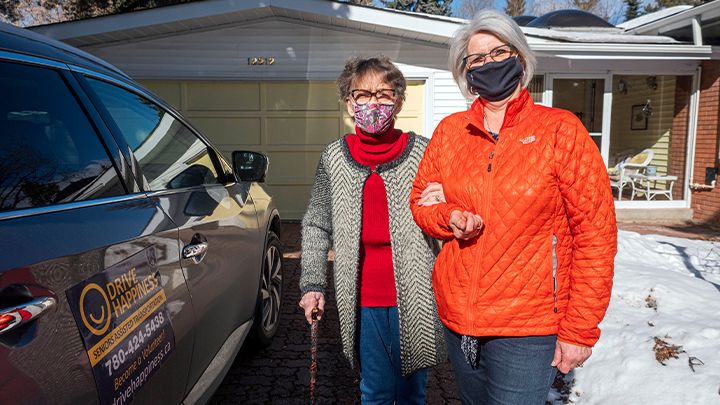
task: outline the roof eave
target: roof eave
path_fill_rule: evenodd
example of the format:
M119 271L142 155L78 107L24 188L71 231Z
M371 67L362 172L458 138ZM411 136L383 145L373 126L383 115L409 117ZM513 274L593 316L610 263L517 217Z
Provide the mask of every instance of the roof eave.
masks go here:
M209 0L201 2L186 3L170 6L67 22L31 27L31 30L55 39L61 40L98 35L147 27L188 21L256 10L262 17L263 12L269 17L275 16L272 9L284 9L296 14L316 15L316 18L345 19L359 24L386 27L390 29L415 32L419 35L438 37L443 42L450 39L461 23L452 19L440 19L419 15L415 13L397 13L386 10L331 1L317 0L253 0L247 1ZM418 18L423 18L422 24L418 24Z

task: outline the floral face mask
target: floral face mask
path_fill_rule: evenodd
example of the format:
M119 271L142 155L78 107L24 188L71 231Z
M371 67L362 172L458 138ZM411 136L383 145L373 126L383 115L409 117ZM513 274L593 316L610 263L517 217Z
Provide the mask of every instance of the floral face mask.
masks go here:
M393 121L394 117L394 104L387 104L371 103L360 105L354 104L355 120L358 127L364 132L371 135L375 135L383 133L389 128Z

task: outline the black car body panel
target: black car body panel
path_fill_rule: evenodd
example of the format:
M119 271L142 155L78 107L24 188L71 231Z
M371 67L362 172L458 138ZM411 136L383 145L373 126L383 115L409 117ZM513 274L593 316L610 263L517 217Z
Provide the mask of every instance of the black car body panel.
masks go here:
M271 197L258 184L238 181L229 164L204 136L179 113L112 66L84 52L33 33L0 23L0 234L4 243L0 244L0 404L97 404L114 397L119 403L190 403L206 401L225 373L210 369L211 361L229 365L252 324L257 302L268 232L279 232L279 215ZM131 329L142 342L134 342L117 331L120 326L133 324L117 315L122 291L135 301L137 280L126 279L83 289L82 294L105 294L105 304L88 309L71 291L150 248L153 252L152 271L163 302L152 314L166 314L173 346L148 365L140 354L162 350L143 340L142 328ZM39 315L28 314L21 325L7 333L3 311L47 296L57 304ZM106 342L101 356L93 360L80 321ZM155 323L138 309L134 326L155 330ZM98 392L102 381L115 387L115 392Z

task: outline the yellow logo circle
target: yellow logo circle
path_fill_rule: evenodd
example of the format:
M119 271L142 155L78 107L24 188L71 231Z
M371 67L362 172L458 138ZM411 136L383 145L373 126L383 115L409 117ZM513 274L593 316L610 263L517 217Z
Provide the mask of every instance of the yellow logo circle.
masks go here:
M92 283L86 286L83 290L80 297L80 308L81 316L85 326L94 334L100 336L106 332L110 325L111 316L110 311L110 304L107 296L102 288L96 284ZM98 290L105 300L106 305L101 308L102 312L99 320L96 320L92 313L89 313L88 316L94 325L100 325L105 320L106 316L105 308L107 308L107 320L101 329L97 329L90 325L86 317L86 313L84 309L84 300L86 293L93 289Z

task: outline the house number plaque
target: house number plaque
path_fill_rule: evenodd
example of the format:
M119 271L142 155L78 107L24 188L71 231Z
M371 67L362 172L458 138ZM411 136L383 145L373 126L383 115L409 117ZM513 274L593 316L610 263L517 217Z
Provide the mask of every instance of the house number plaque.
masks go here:
M248 58L248 64L251 65L274 65L275 63L275 59L273 58L266 58L250 57L252 58Z

